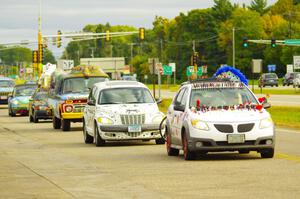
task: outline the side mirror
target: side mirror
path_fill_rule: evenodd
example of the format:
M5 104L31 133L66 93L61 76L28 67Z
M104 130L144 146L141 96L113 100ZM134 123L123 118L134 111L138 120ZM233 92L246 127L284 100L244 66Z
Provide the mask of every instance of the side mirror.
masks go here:
M156 103L159 104L163 102L163 100L161 99L156 99Z
M267 102L263 103L263 108L267 109L270 108L271 108L271 104Z
M91 106L95 106L95 102L93 101L89 101L88 100L87 105Z
M185 111L185 107L181 105L174 105L174 109L175 111L179 111L184 112Z

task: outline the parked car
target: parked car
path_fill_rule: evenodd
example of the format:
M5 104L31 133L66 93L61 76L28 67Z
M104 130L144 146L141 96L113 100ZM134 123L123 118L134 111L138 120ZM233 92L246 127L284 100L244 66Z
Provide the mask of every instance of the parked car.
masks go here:
M296 75L300 73L292 72L294 73L286 73L284 77L283 78L283 83L282 81L283 86L285 86L288 85L286 86L293 85L293 81Z
M29 85L23 84L21 85L16 85L11 96L9 96L8 101L8 112L9 116L16 116L16 114L27 115L28 115L28 112L29 100L35 91L37 87L37 85Z
M8 102L8 96L11 95L15 85L15 81L14 83L13 79L4 77L0 77L0 104L7 104Z
M48 104L47 99L48 101L48 92L45 90L43 90L37 89L30 100L29 101L29 121L31 122L38 123L39 119L52 119L52 113L51 109Z
M298 74L295 74L295 76L293 80L293 87L295 88L296 87L300 88L300 73L296 73Z
M177 156L181 148L184 152L184 159L189 160L194 159L197 153L201 153L227 151L237 151L240 153L249 153L249 151L256 151L260 153L262 158L272 158L274 154L275 132L273 123L269 113L264 109L271 106L265 100L265 98L257 99L247 86L240 82L207 80L209 81L192 82L183 85L179 90L168 109L166 122L167 152L168 156Z
M259 86L259 87L272 86L272 87L274 86L278 87L278 75L277 77L276 73L265 73L261 75L258 82Z
M138 140L155 140L157 144L165 144L164 140L161 136L160 131L160 124L165 114L159 111L157 104L150 91L144 84L134 81L109 81L109 82L96 83L90 92L87 105L84 110L83 129L84 140L86 144L95 142L96 146L102 146L107 141Z

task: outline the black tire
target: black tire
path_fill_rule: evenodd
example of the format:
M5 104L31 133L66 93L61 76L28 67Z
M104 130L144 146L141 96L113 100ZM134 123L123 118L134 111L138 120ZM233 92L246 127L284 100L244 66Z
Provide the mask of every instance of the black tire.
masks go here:
M192 151L189 150L187 137L186 133L183 133L182 138L182 143L184 154L184 159L187 160L194 160L196 156L196 153Z
M278 87L278 84L275 86Z
M64 119L62 119L61 123L61 127L63 131L70 131L70 129L71 125L70 120Z
M284 86L287 84L283 83L283 87Z
M8 115L11 116L11 110L12 109L8 108Z
M274 148L270 149L266 149L260 152L261 154L261 158L273 158L274 156Z
M96 147L104 146L105 144L105 140L103 140L99 134L99 131L97 127L97 124L95 124L94 131L94 135L95 143Z
M167 152L168 156L178 156L179 154L179 150L171 147L171 137L170 133L165 132L167 133L166 144Z
M165 144L165 142L164 138L158 138L160 139L156 139L155 142L157 145L161 145Z
M33 121L34 123L38 123L39 121L39 120L36 115L36 113L34 111L33 117Z
M11 117L15 117L16 116L16 112L15 114L11 109L10 112L11 110L10 115Z
M83 120L83 130L84 142L87 144L92 144L94 141L94 137L89 135L86 130L86 127L84 119Z
M265 85L261 85L264 87L265 87Z
M239 149L239 154L249 154L251 152L249 150L241 149L240 151Z
M33 122L33 118L29 113L29 122L32 123Z
M58 118L54 116L53 115L53 120L52 121L54 130L55 129L60 129L61 127L61 120Z

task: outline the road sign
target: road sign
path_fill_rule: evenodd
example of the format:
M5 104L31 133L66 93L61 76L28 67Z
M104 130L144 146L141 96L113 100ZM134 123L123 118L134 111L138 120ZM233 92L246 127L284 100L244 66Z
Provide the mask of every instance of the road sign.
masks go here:
M202 66L200 66L199 68L198 66L197 76L202 76L203 70Z
M172 75L172 67L167 65L163 65L163 75Z
M268 65L268 71L271 72L275 72L276 70L276 65L272 64L274 65Z
M261 73L262 69L262 59L253 59L252 62L252 72L255 73Z
M294 63L294 71L296 69L300 69L300 56L295 56L293 57Z
M176 63L169 63L168 65L172 67L172 72L175 72L176 70Z
M292 73L293 71L293 64L290 64L286 65L286 73Z
M152 74L156 73L157 70L155 70L156 63L160 62L159 61L159 59L157 58L149 58L148 61L148 63L150 74Z
M194 70L194 66L188 66L187 68L186 75L189 77L193 74Z
M286 44L295 45L299 44L298 45L300 44L300 39L291 39L289 40L285 40L284 44L285 43Z

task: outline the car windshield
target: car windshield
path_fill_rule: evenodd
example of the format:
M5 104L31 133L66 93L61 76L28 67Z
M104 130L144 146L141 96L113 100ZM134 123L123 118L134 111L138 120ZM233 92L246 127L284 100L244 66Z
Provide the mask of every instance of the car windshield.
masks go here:
M15 96L32 96L35 91L36 87L30 86L19 86L21 87L16 87L15 92Z
M99 96L99 104L119 104L148 103L153 103L155 102L151 94L148 89L144 88L116 88L112 89L109 89L103 90Z
M64 94L69 93L88 93L90 88L96 83L105 81L107 79L103 77L92 77L88 78L80 77L78 78L73 78L65 79L63 83L62 93Z
M44 100L48 97L48 93L46 92L39 92L35 94L34 99L35 100L41 100L39 101Z
M5 80L0 80L0 87L13 87L15 85L13 81Z
M257 101L251 92L246 88L226 88L222 89L218 88L220 89L193 89L191 95L190 107L194 107L196 106L196 102L199 98L201 106L202 105L207 106L219 107L217 106L230 106L242 104L250 102L251 103L257 104Z
M265 77L268 78L277 78L277 75L275 74L266 74Z

